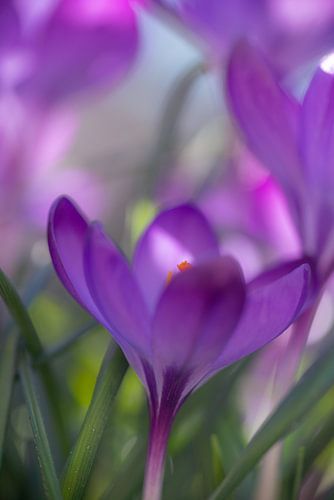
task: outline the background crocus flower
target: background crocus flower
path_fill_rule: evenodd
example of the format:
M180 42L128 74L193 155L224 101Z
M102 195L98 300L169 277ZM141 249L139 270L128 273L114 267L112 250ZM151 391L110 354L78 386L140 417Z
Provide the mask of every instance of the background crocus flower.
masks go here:
M211 58L215 60L225 58L234 43L241 37L251 40L264 50L271 61L279 72L285 73L320 56L333 47L334 6L332 0L311 0L306 3L300 0L212 0L208 1L204 0L152 0L152 4L157 4L171 13L189 29L193 35L202 41Z
M0 3L0 225L4 243L0 253L0 265L12 274L21 258L40 234L40 229L45 226L47 209L54 198L66 189L74 196L79 197L83 191L96 216L100 214L105 200L103 187L98 174L77 168L61 168L60 164L73 143L79 124L79 117L73 109L74 98L81 93L96 93L103 88L109 90L128 72L136 57L138 45L138 37L136 16L128 0L103 1L92 2L85 0L49 0L45 2L5 0Z
M256 49L243 43L236 47L231 57L227 78L227 93L233 116L249 147L257 157L270 171L279 183L289 204L290 213L300 239L303 252L316 260L320 279L323 283L334 269L334 208L332 200L333 187L333 143L332 138L334 127L334 76L330 63L332 59L326 59L316 72L301 103L299 102L278 83L270 67Z
M198 199L199 206L219 233L223 235L224 245L228 247L242 264L244 269L254 273L254 266L263 266L263 262L271 262L275 260L297 258L300 254L300 243L290 216L285 197L276 181L272 177L244 147L233 150L225 162L224 167L205 188ZM247 241L253 250L246 253L244 246ZM253 258L257 255L257 259Z
M25 254L37 240L41 238L46 224L48 209L54 198L61 193L66 185L69 193L81 200L83 195L93 216L101 216L106 204L106 194L102 177L99 173L86 170L75 165L62 166L61 161L72 143L77 127L77 115L69 109L55 109L49 110L32 108L11 94L0 96L0 228L3 242L0 253L0 266L11 274L15 272Z
M92 2L85 0L49 0L43 3L36 0L29 2L10 0L2 0L0 7L0 89L11 89L21 96L30 100L51 104L68 98L79 92L99 89L115 83L126 73L133 63L138 48L138 38L136 18L128 0L100 1Z
M146 500L160 499L166 445L171 426L176 413L189 394L206 380L224 367L257 350L283 332L308 304L311 297L311 268L307 262L293 262L282 264L264 273L246 285L240 267L233 258L220 256L217 239L205 217L192 205L183 205L161 212L148 227L137 244L131 265L104 232L99 223L89 223L85 217L67 197L57 199L51 209L48 230L49 247L54 266L60 279L74 299L111 332L146 388L150 408L151 426L144 496Z
M270 171L280 185L287 201L292 220L299 238L301 251L304 255L309 255L314 259L319 283L318 298L314 306L295 325L279 372L284 374L282 387L287 388L293 378L306 343L317 307L325 287L334 269L334 208L332 199L333 189L333 168L334 93L334 77L332 69L332 57L326 58L317 70L301 102L283 88L276 79L270 66L256 49L245 43L239 43L232 53L227 74L227 94L233 116L249 147L257 157Z

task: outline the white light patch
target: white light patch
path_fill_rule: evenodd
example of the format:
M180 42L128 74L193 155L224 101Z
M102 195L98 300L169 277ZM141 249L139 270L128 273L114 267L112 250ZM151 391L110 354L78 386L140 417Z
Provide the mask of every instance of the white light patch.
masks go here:
M325 72L329 74L334 74L334 52L323 58L320 64L321 69Z

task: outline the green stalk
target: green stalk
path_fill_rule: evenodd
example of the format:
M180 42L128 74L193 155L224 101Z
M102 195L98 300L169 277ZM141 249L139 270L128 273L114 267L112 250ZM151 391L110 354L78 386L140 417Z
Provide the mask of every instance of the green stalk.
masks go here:
M245 449L237 462L227 475L225 479L209 498L209 500L226 499L256 465L268 450L288 433L301 421L306 417L307 413L334 384L334 345L325 352L318 359L307 371L296 385L279 405L275 412L266 420Z
M28 409L39 464L41 470L43 487L47 498L51 500L62 500L60 488L54 465L48 440L42 416L36 395L31 368L27 356L24 354L19 366L19 372L25 398Z
M14 382L16 367L18 344L18 336L13 333L9 335L1 355L0 364L0 393L1 397L0 412L0 469L3 455L5 433L9 414L10 404Z
M0 268L0 294L18 328L21 335L30 354L34 360L43 356L44 352L43 348L35 328L27 311L16 290L4 272ZM63 452L66 453L69 448L69 440L67 434L65 425L59 404L58 395L58 386L51 370L48 365L42 365L39 371L51 408L51 412L54 418L55 426Z
M65 500L77 500L83 498L86 486L89 480L101 440L107 424L116 395L126 372L128 364L119 348L112 346L108 349L99 373L90 405L88 409L77 440L68 460L63 476L62 487L63 496Z

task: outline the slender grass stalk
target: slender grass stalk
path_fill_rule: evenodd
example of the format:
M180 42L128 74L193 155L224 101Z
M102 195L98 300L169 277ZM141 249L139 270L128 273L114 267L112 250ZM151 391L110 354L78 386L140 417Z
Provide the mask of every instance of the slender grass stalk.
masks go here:
M7 424L14 379L15 375L18 345L18 337L15 333L11 333L8 337L5 345L3 349L0 361L0 393L1 397L0 412L0 469L2 460L5 434Z
M24 353L19 366L20 377L27 406L35 443L39 465L41 470L43 486L47 498L51 500L62 500L59 482L56 473L47 436L41 413L36 395L36 391L33 382L33 378L28 357Z
M271 405L273 409L284 396L292 386L296 376L301 360L318 305L318 300L314 305L305 312L293 325L288 344L281 354L277 364ZM277 498L281 482L280 473L280 464L282 456L282 446L278 444L268 451L262 463L259 479L257 496L259 500L265 500L268 498Z
M294 426L305 418L308 412L334 385L334 345L327 349L307 371L303 376L300 381L296 384L274 412L264 423L254 436L224 480L211 496L209 500L224 499L228 497L271 447L293 429Z
M29 353L34 360L43 356L43 348L29 314L26 309L15 288L2 270L0 268L0 294L19 330L19 331ZM58 385L49 366L45 364L41 366L39 371L51 409L51 413L54 419L55 427L63 453L66 454L69 448L69 441L63 416L59 403L58 392Z
M298 500L301 487L302 479L303 466L305 454L305 448L301 447L298 452L298 456L296 468L291 500Z
M63 474L62 489L64 500L77 500L83 498L86 486L89 480L92 470L105 428L107 424L116 395L126 372L128 365L121 350L113 345L111 345L106 354L99 373L90 405L88 409L78 437L70 455Z
M284 467L283 477L284 483L289 484L293 483L294 463L298 462L298 454L301 447L304 451L302 473L302 480L307 475L314 463L325 450L333 443L334 437L334 421L333 410L331 410L322 422L320 426L312 429L312 433L306 438L301 440L300 441L290 453Z

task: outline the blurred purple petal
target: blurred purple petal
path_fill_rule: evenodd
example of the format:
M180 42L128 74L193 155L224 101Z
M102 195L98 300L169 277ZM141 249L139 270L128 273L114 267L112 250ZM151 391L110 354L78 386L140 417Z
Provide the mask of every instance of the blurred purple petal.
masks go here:
M30 5L18 2L15 8L13 2L6 2L8 22L14 35L10 44L7 40L4 47L0 47L0 84L15 89L20 95L45 104L51 104L68 98L77 93L117 83L127 72L134 62L138 45L138 35L136 17L128 0L118 0L113 2L81 0L60 0L47 2L47 6L38 7L33 1Z
M299 106L297 102L283 91L276 82L272 73L257 51L245 43L240 43L235 47L230 60L227 75L227 95L235 118L250 148L281 182L289 191L293 190L301 175L301 169L298 154L298 138L297 133Z
M311 189L316 191L319 197L323 198L329 195L332 197L331 191L334 187L334 77L333 72L326 71L320 67L316 72L309 86L303 102L301 120L302 147L303 157L305 164L305 175Z
M133 259L133 269L149 308L153 309L159 296L167 281L170 272L173 275L178 273L177 265L184 261L194 264L219 256L219 247L217 239L208 222L201 212L191 205L182 205L174 208L164 211L157 216L143 234L136 247Z
M290 213L300 237L304 254L314 256L318 263L318 271L324 283L334 268L334 207L330 190L333 186L332 159L334 153L333 140L333 102L334 97L333 82L333 56L324 59L309 87L302 105L297 104L293 96L287 95L257 50L245 44L237 45L231 57L228 73L228 94L233 114L251 149L279 181L289 204Z
M267 257L269 251L270 259L289 258L295 258L300 255L300 241L289 212L289 207L283 193L278 184L247 150L242 149L234 152L224 165L224 169L220 177L214 180L203 192L198 202L199 206L218 233L223 233L223 247L224 251L231 248L230 243L239 248L238 253L232 253L241 264L245 273L249 276L248 270L252 271L253 253L248 245L252 245L258 256L257 263L255 269L258 273L263 267L263 256ZM248 241L247 250L243 242ZM240 246L237 241L241 241Z
M154 364L158 373L162 374L169 369L182 373L188 374L195 386L194 377L217 358L218 354L227 342L239 319L244 304L245 294L244 280L239 265L230 257L220 257L186 271L177 276L165 289L157 305L152 327L152 333Z
M48 240L51 258L58 276L67 290L81 306L88 310L99 321L105 325L105 320L96 306L87 287L84 271L84 248L88 230L88 223L85 217L81 213L74 203L67 198L61 197L56 200L50 210L48 228Z
M91 225L88 233L84 261L85 275L90 292L97 307L108 323L109 328L117 341L121 342L123 338L139 352L146 356L150 349L150 331L149 326L150 318L138 285L134 276L126 260L110 239L108 239L99 225L95 223Z
M96 229L89 227L85 218L81 214L76 207L68 198L63 197L56 200L50 212L48 232L49 246L52 261L59 278L69 292L81 306L88 310L106 329L110 330L122 348L129 361L141 379L145 384L145 379L142 362L126 337L138 332L137 328L142 328L141 332L144 333L143 322L139 321L137 325L133 323L139 317L143 318L144 309L137 311L140 316L131 317L127 313L125 318L123 312L128 308L131 314L130 307L131 303L135 315L137 304L140 308L140 299L133 304L131 296L128 304L122 303L124 288L123 283L107 282L105 291L101 286L101 293L108 293L110 285L113 289L113 296L108 295L107 300L115 300L108 303L114 314L110 323L110 311L103 312L95 301L96 297L92 295L86 280L85 271L90 277L91 269L97 267L97 272L100 272L99 262L105 255L102 250L98 257L98 264L94 260L91 266L90 260L95 257L95 251L99 249L94 237ZM115 269L111 269L110 278L124 278L125 287L131 279L124 272L122 277L119 272L126 266L120 253L116 249L114 256ZM112 243L108 242L107 249L111 255L113 248ZM131 293L135 293L135 289L131 288ZM91 240L87 249L87 241ZM94 279L90 279L93 283L94 288ZM131 328L136 329L135 333Z
M287 263L262 274L247 286L247 293L244 311L233 335L223 350L215 367L216 371L261 348L287 329L290 324L302 313L314 292L314 284L312 280L312 272L309 263L304 263L296 266L296 263Z
M19 32L19 27L20 25L18 12L16 10L13 0L2 0L0 4L0 46L4 48L7 46L11 46L11 44L15 43Z

